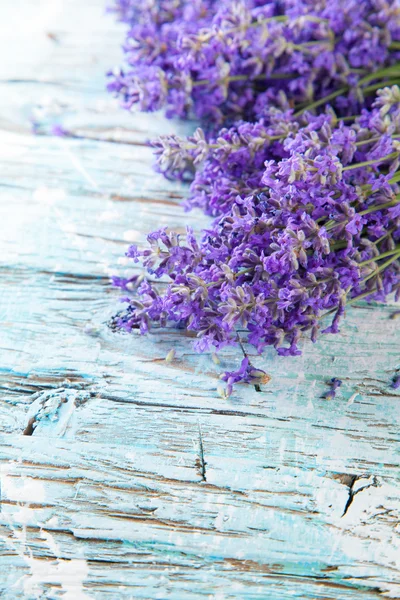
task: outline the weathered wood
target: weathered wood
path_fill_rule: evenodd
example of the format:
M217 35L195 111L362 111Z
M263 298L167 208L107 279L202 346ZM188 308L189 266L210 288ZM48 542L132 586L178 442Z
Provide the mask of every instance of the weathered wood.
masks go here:
M145 338L112 332L105 323L118 308L118 294L108 283L109 275L131 269L122 256L128 241L142 242L147 232L164 224L181 230L188 221L199 230L208 220L198 213L184 214L178 204L186 189L153 173L146 140L160 133L188 129L187 124L169 122L158 116L123 114L104 91L104 72L117 61L122 28L104 15L102 0L46 2L40 9L25 0L23 28L7 27L0 45L13 60L2 61L0 72L0 134L2 139L0 185L0 478L2 499L0 517L0 594L2 598L173 598L256 599L400 597L399 470L400 455L399 394L389 383L399 367L400 319L392 319L399 307L362 305L350 309L340 335L323 337L315 346L304 340L302 357L280 358L269 350L260 358L247 348L256 363L273 377L261 392L244 385L227 401L217 392L220 371L240 364L240 349L223 352L220 366L192 351L190 335L162 329ZM344 380L338 396L330 403L322 398L328 380L335 376ZM3 22L20 22L21 5L5 2ZM69 140L50 136L48 124L59 121L73 134ZM30 116L45 124L43 137L30 134ZM172 347L177 352L173 363L164 359Z

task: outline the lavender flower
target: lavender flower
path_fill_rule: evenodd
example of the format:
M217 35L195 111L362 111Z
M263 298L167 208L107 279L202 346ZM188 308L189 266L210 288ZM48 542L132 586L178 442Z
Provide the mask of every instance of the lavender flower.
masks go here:
M115 0L110 8L129 28L124 48L125 65L110 72L109 90L120 98L123 108L150 111L165 109L167 116L202 118L207 130L198 128L191 137L163 136L154 142L157 170L169 177L192 182L185 208L199 207L214 219L198 239L188 227L185 237L163 228L148 235L148 248L130 247L126 255L168 285L149 284L141 275L128 279L114 278L113 284L134 295L124 299L128 306L113 319L113 327L147 333L150 327L173 324L196 333L195 349L202 352L237 343L239 333L260 352L270 344L284 357L301 354L299 342L307 331L314 343L320 334L337 334L348 305L361 299L384 301L391 292L400 298L400 82L400 37L399 0L319 0L226 0L218 4L211 0L160 0L140 3L135 0ZM223 374L229 396L236 382L259 383L269 376L251 366L246 356L238 370ZM334 378L326 398L333 398L341 382Z
M50 129L51 132L53 136L61 137L65 137L69 135L69 134L68 130L63 127L62 125L57 123L58 124L54 124Z
M396 389L400 388L400 375L396 375L393 379L391 388Z
M144 334L153 323L174 323L196 333L195 346L200 352L237 343L237 330L247 335L247 341L261 352L266 345L273 345L281 356L300 354L299 341L308 330L314 342L320 333L337 333L347 305L361 299L384 301L391 292L400 295L400 216L392 210L400 204L399 169L400 104L391 103L387 110L381 111L390 91L380 95L375 109L363 111L353 124L347 125L328 110L317 116L305 112L300 118L290 116L289 134L283 139L277 140L269 158L262 167L258 159L248 162L247 152L257 152L260 128L246 129L248 137L229 137L225 130L221 137L229 141L227 150L219 141L207 157L201 171L216 160L234 184L244 171L247 179L235 197L228 191L228 202L221 187L205 190L204 207L210 207L210 193L214 193L217 217L198 242L189 228L185 238L163 229L149 235L149 248L142 250L132 246L127 254L157 277L169 277L170 283L165 291L159 292L156 286L144 281L117 324L128 331L138 328ZM239 374L229 373L226 380L230 386L239 378L248 378L247 364L243 364ZM238 158L235 145L244 150L244 159ZM287 128L288 118L284 111L281 125ZM330 314L332 320L328 328L323 324ZM203 149L203 137L197 136Z
M157 161L156 168L170 177L193 178L189 197L185 203L186 208L200 207L208 214L215 216L226 212L234 203L237 196L244 197L264 193L268 178L263 169L265 162L272 160L272 170L277 162L289 157L291 150L296 150L290 161L282 161L282 168L291 168L288 183L300 178L304 163L303 154L313 152L317 160L319 172L332 175L336 165L339 170L356 156L359 161L373 160L391 153L400 139L398 119L398 106L390 100L385 105L384 94L399 94L397 85L381 91L374 110L363 113L354 126L345 126L344 121L338 120L334 112L327 110L324 115L314 116L306 112L298 116L294 115L284 94L269 108L264 117L255 123L239 122L229 129L222 129L217 135L207 140L199 128L194 135L186 140L173 136L164 136L155 142ZM361 225L362 217L357 215L347 224L347 230L353 230ZM394 217L399 209L395 206L390 210ZM336 154L340 155L341 163L337 162ZM383 183L379 178L376 185ZM390 110L392 114L385 118ZM324 149L328 149L329 157Z
M128 278L122 278L118 276L111 276L111 282L114 287L117 287L124 291L131 292L137 289L137 288L144 279L144 276L141 272L140 274L134 275Z
M220 123L228 117L262 117L272 95L284 89L295 103L319 101L326 96L332 97L341 111L358 107L378 76L374 72L394 66L381 75L388 80L400 77L398 68L400 32L397 0L322 0L316 3L309 0L273 0L262 2L256 0L226 1L221 4L210 0L186 0L140 3L136 0L115 0L113 10L130 26L124 47L125 61L123 68L111 71L109 89L121 98L122 105L129 109L136 103L143 110L157 110L164 105L168 115L185 117L192 113L198 117Z
M337 389L342 385L342 381L340 379L336 378L332 378L330 384L330 389L329 391L325 393L323 397L328 400L331 400L335 398Z
M270 376L262 370L254 368L251 364L247 356L242 361L238 371L226 372L221 375L221 379L227 382L226 391L226 396L229 397L232 393L234 384L239 382L252 384L254 385L267 384L270 380Z

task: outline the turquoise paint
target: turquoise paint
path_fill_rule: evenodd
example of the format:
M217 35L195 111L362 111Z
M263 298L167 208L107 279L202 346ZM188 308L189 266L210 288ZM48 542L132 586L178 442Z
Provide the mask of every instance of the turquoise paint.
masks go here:
M3 495L0 516L0 595L7 600L38 598L233 599L339 598L345 600L400 597L399 478L400 449L399 392L390 388L391 377L399 366L400 319L390 319L400 305L351 308L339 336L322 338L315 346L305 341L302 357L281 359L270 350L253 361L273 377L260 393L249 387L239 387L236 395L225 401L217 395L219 373L240 363L238 349L227 349L217 367L209 357L198 357L184 332L163 331L145 338L111 333L105 322L118 307L118 294L108 284L109 274L130 272L122 256L128 242L145 240L146 233L162 224L183 227L189 218L198 230L208 221L197 213L184 214L178 205L185 188L152 174L150 150L142 145L157 134L188 128L155 115L129 115L118 109L104 91L104 71L118 61L122 28L104 16L102 0L43 2L40 9L24 0L22 29L10 28L0 38L4 55L14 59L0 66L0 126L2 139L0 181L0 423L0 475ZM56 119L80 138L32 137L28 118L39 104L47 106L45 119ZM31 435L22 435L30 419L43 408L43 401L53 395L58 399L49 418L39 420ZM327 381L335 375L344 381L335 401L322 400ZM4 24L20 16L21 6L7 0L2 8ZM205 482L200 468L199 428L204 452ZM59 33L60 44L55 45L45 33ZM164 359L172 347L177 357L168 364Z

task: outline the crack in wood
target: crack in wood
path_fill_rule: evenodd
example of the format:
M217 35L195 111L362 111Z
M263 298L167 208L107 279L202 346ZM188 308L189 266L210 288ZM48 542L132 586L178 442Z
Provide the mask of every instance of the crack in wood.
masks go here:
M24 430L23 431L23 435L30 436L32 436L34 431L34 428L36 421L35 415L29 419L27 424Z
M236 409L218 409L192 405L179 405L162 402L151 402L144 400L139 400L136 398L125 398L109 394L99 394L100 399L123 404L131 404L135 406L161 408L167 408L182 412L209 414L219 416L229 416L246 418L247 417L251 417L265 419L271 419L270 415L257 412L245 411L240 411ZM274 420L281 422L288 422L292 419L288 417L276 417L275 415Z
M354 487L357 481L358 481L364 478L359 476L353 475L347 475L348 479L346 484L349 488L349 493L348 498L346 502L342 516L343 518L347 514L353 502L355 496L359 493L371 487L378 487L378 482L375 476L372 477L372 482L355 490ZM341 481L344 483L344 480Z
M199 457L196 461L196 465L199 470L201 478L203 482L207 482L206 475L206 464L207 464L204 457L204 447L201 428L200 422L198 422L199 442Z

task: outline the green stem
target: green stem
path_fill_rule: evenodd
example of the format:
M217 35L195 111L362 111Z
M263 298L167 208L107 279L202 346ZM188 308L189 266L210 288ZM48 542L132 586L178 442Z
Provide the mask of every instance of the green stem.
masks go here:
M400 63L395 64L395 65L375 71L361 79L358 83L358 85L362 85L374 80L382 77L393 76L400 76Z
M395 255L394 255L387 261L378 267L369 275L362 280L362 284L366 282L373 277L377 275L389 266L400 258L400 251L399 249Z
M394 50L400 50L400 41L394 41L389 45L389 49Z
M340 241L336 243L330 244L330 247L331 251L334 251L343 249L347 247L347 242L343 241Z
M358 116L360 115L356 115L354 116L347 116L341 117L341 118L337 120L340 121L345 121L354 120L360 117Z
M400 201L399 199L398 199L380 205L376 205L372 206L365 210L358 213L361 216L384 209L396 206Z
M400 82L399 78L395 78L397 79L392 79L385 81L380 81L374 84L372 84L366 87L362 88L363 93L365 94L376 90L384 87L396 85Z
M368 83L373 80L381 77L390 76L400 76L400 64L391 67L379 70L363 78L358 82L358 86L362 86L363 84ZM345 93L349 90L349 86L345 86L321 99L312 103L298 111L295 116L301 115L304 111L313 109L334 99L338 96ZM378 84L376 89L386 84Z
M395 261L400 259L400 250L397 250L396 254L383 264L379 266L375 271L361 281L364 283L382 271ZM377 292L377 288L373 288L351 299L346 301L346 305L350 305L371 295L376 292ZM321 319L336 311L338 307L336 307L331 309L318 318ZM351 290L351 286L345 292L346 297ZM359 262L360 266L367 263L360 263ZM382 257L386 256L383 253L381 256Z
M358 213L361 216L382 210L388 208L396 206L400 203L400 199L397 199L384 204L378 205L374 205L365 210ZM338 225L341 225L345 223L345 221L337 222L332 219L326 222L325 227L326 231L329 231L333 229Z
M379 135L378 137L372 138L365 140L360 141L355 144L357 147L371 143L376 143L374 142L380 141L381 137ZM392 135L391 138L394 139L400 138L400 134L395 134L397 135Z
M386 233L373 243L376 245L377 245L386 238L390 236L396 229L396 227L394 227Z
M385 82L378 82L364 88L363 91L366 93L373 91L387 85L391 85L400 83L400 65L395 65L391 67L377 71L365 77L358 82L358 86L378 78L392 75L398 78ZM240 81L256 81L279 80L291 79L296 78L297 74L281 73L275 73L267 75L259 75L252 78L247 75L234 75L221 79L218 83L224 82L228 84ZM350 86L345 86L320 99L302 107L294 116L299 116L306 111L311 110L329 102L350 89ZM326 43L332 44L332 40L320 40L316 41L312 41L301 44L292 44L292 48L297 49L305 50L310 47L320 45ZM195 81L192 83L193 87L208 85L211 83L208 79ZM258 26L271 20L279 20L277 16L272 18L249 25L249 27ZM341 120L353 119L357 117L344 117ZM315 20L319 22L325 20L316 18ZM233 29L232 28L231 33L239 29ZM281 18L286 21L286 16ZM202 41L208 41L205 37ZM309 18L307 19L313 21L314 19Z
M399 171L389 180L389 184L395 184L399 182L400 180L400 171Z
M347 301L346 304L347 305L353 304L355 302L363 299L371 295L377 291L377 290L378 289L374 288L357 296Z
M310 110L328 102L334 99L338 96L344 93L349 90L348 86L341 88L319 100L311 103L294 114L295 117L299 116L305 112L306 111Z
M378 159L370 160L371 161L366 161L347 166L343 168L343 171L347 171L356 169L362 167L378 164L378 163L395 158L399 156L399 152L394 152Z
M399 254L400 250L400 246L397 246L395 249L385 252L379 255L367 260L363 261L359 263L359 266L363 266L368 264L372 262L375 262L384 258L386 258L395 254Z
M229 76L218 81L215 83L220 83L225 82L228 84L233 82L244 81L274 80L291 79L296 77L296 75L283 73L274 73L276 74L264 75L259 75L252 78L247 75L237 75ZM210 84L210 80L205 79L203 80L194 81L191 86L195 87L202 86Z

